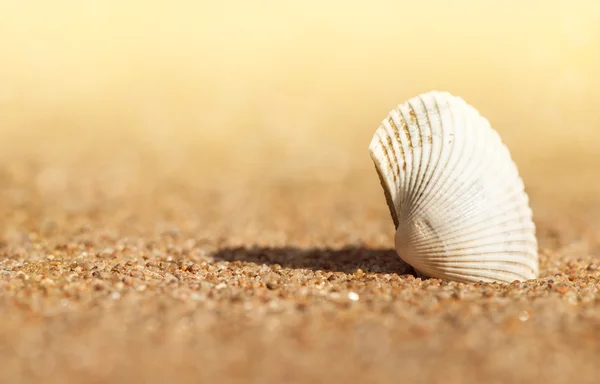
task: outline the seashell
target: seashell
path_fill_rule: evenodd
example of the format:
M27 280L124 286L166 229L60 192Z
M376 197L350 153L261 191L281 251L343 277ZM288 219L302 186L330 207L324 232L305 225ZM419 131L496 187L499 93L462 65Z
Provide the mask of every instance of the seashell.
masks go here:
M528 198L522 180L507 148L489 122L461 98L445 92L432 91L413 98L391 111L375 132L369 147L371 157L375 164L396 229L395 248L399 256L423 276L466 282L510 282L537 278L539 266L535 230Z

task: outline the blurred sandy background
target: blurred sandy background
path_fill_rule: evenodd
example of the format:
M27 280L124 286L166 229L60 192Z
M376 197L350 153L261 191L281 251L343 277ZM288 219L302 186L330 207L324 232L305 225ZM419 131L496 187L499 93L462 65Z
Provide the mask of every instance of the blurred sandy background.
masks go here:
M600 92L600 5L595 1L490 1L360 2L224 1L220 2L190 1L31 1L27 2L5 1L0 4L0 122L2 157L32 153L51 162L65 162L109 148L124 157L137 157L134 143L153 153L167 154L161 162L169 171L193 160L196 172L263 162L283 172L320 168L327 177L359 167L372 167L365 148L378 122L397 104L418 93L433 89L447 90L465 98L485 115L508 143L524 172L531 166L581 155L581 162L597 158ZM237 159L224 165L209 160L228 156Z
M13 382L269 382L395 382L402 377L414 383L597 382L599 350L600 234L600 2L539 0L369 1L66 1L0 1L0 381ZM489 119L512 151L532 200L540 245L541 279L507 286L488 284L467 285L414 278L393 252L393 225L367 149L374 130L390 110L408 98L435 88L461 96Z

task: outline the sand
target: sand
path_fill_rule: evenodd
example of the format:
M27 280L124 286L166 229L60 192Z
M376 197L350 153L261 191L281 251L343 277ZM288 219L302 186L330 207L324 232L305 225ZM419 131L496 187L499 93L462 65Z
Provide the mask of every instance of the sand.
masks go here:
M131 162L107 150L86 160L58 165L31 155L14 155L1 167L0 242L0 383L233 382L313 383L324 382L531 383L598 382L600 350L600 224L600 198L585 194L587 179L577 184L548 185L548 172L526 172L540 241L541 276L538 280L509 284L466 284L419 278L393 252L393 227L374 170L368 164L329 180L308 171L295 175L266 171L268 165L238 167L223 177L194 171L194 162L163 174L154 166L162 155ZM555 173L556 180L575 179L569 172Z

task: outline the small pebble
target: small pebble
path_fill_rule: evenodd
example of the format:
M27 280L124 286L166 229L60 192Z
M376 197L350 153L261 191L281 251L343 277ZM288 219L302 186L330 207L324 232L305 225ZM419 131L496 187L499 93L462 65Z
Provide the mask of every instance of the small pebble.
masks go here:
M227 284L224 283L220 283L213 288L216 290L221 290L227 287Z
M353 292L349 292L347 296L349 300L354 301L358 301L359 299L359 295L357 293Z
M527 321L529 318L529 313L526 311L522 311L520 315L519 316L519 320L523 322Z

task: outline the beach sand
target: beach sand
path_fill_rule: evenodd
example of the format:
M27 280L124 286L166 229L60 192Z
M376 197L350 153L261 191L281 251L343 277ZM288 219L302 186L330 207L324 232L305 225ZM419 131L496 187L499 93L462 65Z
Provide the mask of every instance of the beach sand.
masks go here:
M594 382L599 375L600 273L600 195L580 199L562 182L548 185L551 173L541 172L536 180L548 187L531 189L541 256L541 276L538 280L509 284L466 284L416 278L393 251L393 226L373 169L352 173L330 181L304 172L301 178L272 177L262 166L228 174L227 181L193 173L193 168L161 177L151 177L156 168L119 171L132 165L118 159L119 167L96 175L93 164L82 162L61 168L45 169L29 159L5 163L2 169L0 224L3 231L1 254L0 381L8 383L135 382L388 382L469 383L490 382Z

